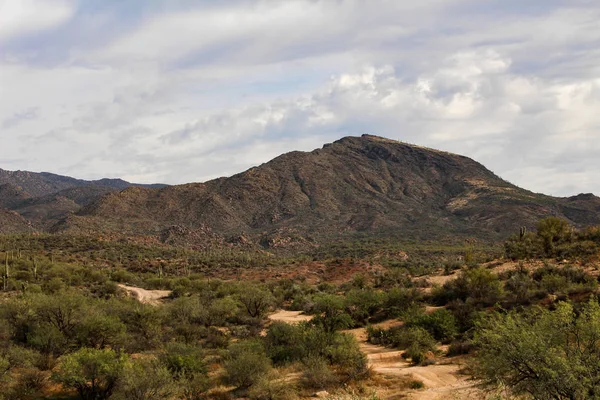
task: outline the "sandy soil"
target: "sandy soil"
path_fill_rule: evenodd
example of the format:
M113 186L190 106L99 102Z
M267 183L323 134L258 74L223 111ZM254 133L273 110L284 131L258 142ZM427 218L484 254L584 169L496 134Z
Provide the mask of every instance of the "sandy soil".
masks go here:
M461 365L454 359L445 359L443 363L427 366L413 366L402 358L403 351L396 350L367 343L367 336L365 327L344 331L355 336L360 346L361 351L367 356L369 365L373 371L381 375L403 377L422 381L426 385L424 390L410 390L402 389L401 393L394 391L386 391L383 397L388 399L397 398L399 394L407 395L409 399L420 400L464 399L475 400L481 398L481 392L474 388L474 383L468 380L468 376L460 374ZM293 323L310 320L312 316L303 314L299 311L279 310L269 316L269 320ZM398 320L389 320L373 325L387 329L403 324Z
M297 323L305 321L308 321L312 319L312 315L306 315L301 311L295 311L279 310L268 316L271 321L278 321L285 322L291 324Z
M382 393L382 397L388 399L398 398L399 395L405 395L410 399L419 400L466 399L473 400L484 398L482 392L476 389L473 382L469 380L467 376L460 373L462 367L457 359L446 359L437 364L426 366L413 366L402 357L402 351L392 349L367 343L367 337L365 327L346 331L354 335L359 343L361 350L366 354L369 364L373 371L381 375L405 377L422 381L425 385L425 389L406 391L404 388L401 392L389 391ZM388 328L399 325L403 322L396 320L391 320L374 325L379 327Z
M132 296L139 300L142 303L155 305L160 303L160 301L170 295L171 291L167 290L148 290L136 287L128 286L120 284L118 286L128 292Z

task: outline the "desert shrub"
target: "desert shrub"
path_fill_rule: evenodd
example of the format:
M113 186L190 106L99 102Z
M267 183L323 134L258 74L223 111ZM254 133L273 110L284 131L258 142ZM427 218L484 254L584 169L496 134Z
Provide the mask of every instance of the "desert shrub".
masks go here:
M504 286L505 291L510 299L517 304L528 304L536 295L537 283L525 272L521 273L514 273L505 281Z
M560 302L554 311L537 308L525 313L510 312L505 314L495 313L478 323L474 342L477 346L476 361L472 367L476 376L489 386L494 387L501 385L509 389L516 396L527 395L533 398L546 399L595 399L600 391L600 383L598 365L600 365L600 349L598 345L598 333L600 329L600 307L596 300L592 299L576 314L572 304Z
M6 349L4 353L4 357L9 361L11 368L30 368L34 366L40 366L41 356L39 352L33 349L20 346L16 345L11 345Z
M265 352L263 345L257 341L243 341L230 344L228 353L223 365L226 372L226 378L229 383L239 388L247 388L259 381L259 379L267 375L271 370L271 363Z
M292 400L297 398L293 385L288 382L277 380L269 379L266 377L262 377L255 383L251 387L248 392L248 397L252 400Z
M46 355L60 356L70 350L72 346L68 338L55 326L48 323L41 323L33 326L27 337L27 344L33 348Z
M238 313L239 309L239 304L234 298L230 296L226 296L226 297L214 300L211 303L208 310L208 321L209 325L218 326L222 326L228 321L234 318L234 316Z
M403 357L409 358L414 365L419 365L424 363L427 359L426 353L432 351L422 347L419 343L415 342L409 346L403 354Z
M327 294L316 296L315 295L313 311L316 315L311 322L322 327L329 332L333 332L342 329L350 328L354 323L351 316L346 313L345 308L345 302L342 296Z
M485 313L481 309L481 305L470 300L464 301L456 300L451 302L447 305L447 309L451 312L455 319L458 330L461 334L468 334L473 328L476 321L480 314Z
M423 361L419 357L422 357L424 361L426 352L436 351L436 344L435 340L427 330L417 326L401 326L391 328L388 330L376 329L371 328L368 332L368 338L369 342L407 350L406 354L411 358L415 357L420 360L416 363Z
M475 348L471 340L461 340L459 341L453 341L450 345L448 349L447 356L450 357L460 355L468 354L472 352Z
M435 287L432 291L432 298L435 303L439 305L444 305L454 300L460 300L465 301L469 299L474 302L484 305L490 305L499 300L502 294L502 288L498 277L490 271L483 268L480 267L463 271L461 275L455 279L447 282L441 287Z
M358 379L363 377L368 373L368 368L366 356L361 352L358 344L353 336L349 334L336 334L333 343L328 350L330 361L344 378L352 380Z
M449 275L453 273L454 271L459 270L462 268L463 264L459 261L446 261L444 264L444 275ZM467 263L466 259L464 263Z
M213 348L220 349L227 348L229 341L229 336L225 333L215 327L211 326L207 329L207 333L203 343L203 345L209 348Z
M129 400L161 400L170 397L176 390L174 382L170 371L154 359L139 359L126 364L121 375L116 395L117 398Z
M305 355L305 349L303 345L305 330L305 326L288 324L283 322L274 322L268 329L264 340L267 353L273 362L277 365L284 364L302 359Z
M8 373L11 368L11 364L8 358L2 355L0 355L0 378L4 376Z
M176 377L197 373L207 373L207 368L204 359L204 354L201 348L184 343L174 342L167 344L164 352L160 355L160 359L164 366Z
M65 288L66 286L62 279L58 277L55 277L47 281L42 284L42 291L45 293L50 294L54 294L59 292Z
M302 377L302 381L305 386L315 389L323 389L336 383L337 379L335 375L329 366L328 360L321 356L311 356L303 360Z
M126 339L126 326L116 315L109 315L97 309L93 309L88 311L81 320L76 328L76 335L78 344L82 347L93 347L101 349L107 347L118 348L122 346Z
M39 370L34 368L21 371L15 383L10 389L5 392L7 400L15 399L16 400L36 398L41 398L43 395L43 391L49 386L48 375Z
M454 315L449 311L445 309L440 309L428 314L422 314L405 321L405 326L410 327L415 326L420 327L428 331L434 339L446 343L452 340L458 333L458 329Z
M579 232L575 231L566 221L555 217L549 217L539 221L537 225L537 232L511 236L505 243L505 252L507 257L513 259L536 258L587 258L596 254L600 249L597 237L598 228L587 228Z
M384 297L380 292L370 289L354 289L347 292L345 298L345 309L347 313L352 319L355 325L364 325L372 315L374 315L383 306Z
M117 384L127 360L124 355L117 355L113 350L107 349L102 350L86 348L82 348L74 353L61 357L58 367L52 377L55 381L76 390L80 398L84 400L97 400L108 399L112 394Z
M379 288L385 289L400 288L408 288L413 286L412 279L409 272L404 268L390 268L382 274L376 277L375 282L375 286Z
M205 399L207 393L211 387L210 380L206 374L201 373L187 374L184 379L179 381L178 384L180 387L180 394L184 400L201 400Z
M409 388L414 390L423 389L425 386L423 382L423 381L418 380L415 379L411 380L410 380L407 385Z
M254 284L250 284L244 285L240 288L239 296L239 300L242 305L242 309L246 312L249 317L259 319L265 316L267 312L271 309L275 302L275 299L269 290L258 287Z

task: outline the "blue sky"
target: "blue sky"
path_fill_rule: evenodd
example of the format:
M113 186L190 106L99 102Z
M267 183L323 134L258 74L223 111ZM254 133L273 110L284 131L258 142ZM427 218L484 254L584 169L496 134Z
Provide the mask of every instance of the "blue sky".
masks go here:
M600 190L600 2L589 0L425 0L417 2L390 0L219 1L153 0L0 0L0 168L54 172L83 178L118 177L139 182L185 183L234 174L290 150L311 150L344 136L369 133L463 154L476 159L507 180L535 191L559 196Z

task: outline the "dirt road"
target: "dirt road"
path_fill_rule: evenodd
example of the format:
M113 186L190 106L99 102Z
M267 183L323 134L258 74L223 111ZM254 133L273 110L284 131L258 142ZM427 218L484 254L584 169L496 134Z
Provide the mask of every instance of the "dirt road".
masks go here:
M160 303L160 300L165 298L170 295L171 291L167 290L148 290L136 287L128 286L120 284L118 286L128 292L132 296L142 303L155 305Z
M344 331L356 337L362 351L367 357L369 365L376 373L386 376L393 376L406 377L424 382L425 388L421 390L412 390L400 389L396 391L388 391L381 397L386 399L398 398L398 395L407 395L409 400L441 400L445 399L466 400L476 400L482 398L482 393L475 388L473 382L459 372L462 367L455 360L447 359L442 363L426 366L413 366L402 357L403 350L401 351L367 343L367 336L365 327ZM291 323L297 323L311 319L311 315L305 315L297 311L279 310L269 316L270 320ZM403 324L397 320L390 320L374 325L383 328L388 328Z
M386 376L402 376L421 381L425 384L425 389L419 390L411 390L407 395L409 399L418 400L432 400L453 399L460 400L464 399L473 400L484 398L481 392L474 387L474 382L470 381L467 376L460 373L461 365L450 359L446 359L437 364L426 366L414 366L402 358L402 351L392 349L367 343L367 336L365 327L346 331L353 334L359 343L362 352L366 354L369 365L373 371ZM386 328L402 323L396 320L374 325ZM396 398L399 393L386 393L385 398Z

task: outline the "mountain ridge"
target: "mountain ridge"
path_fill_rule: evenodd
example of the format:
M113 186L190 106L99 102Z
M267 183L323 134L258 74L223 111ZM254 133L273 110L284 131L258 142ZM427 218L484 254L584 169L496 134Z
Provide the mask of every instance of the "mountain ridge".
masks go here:
M133 186L156 188L167 186L162 184L154 184L148 185L132 183L119 179L113 179L107 178L89 181L51 173L47 172L11 171L0 169L0 208L12 211L23 217L29 229L46 230L70 214L77 212L83 206L96 199L101 195L113 191L117 191ZM4 213L4 219L12 222L4 224L0 232L9 233L22 231L21 224L12 214Z
M525 226L533 227L539 218L550 215L566 218L578 226L600 223L600 199L592 194L560 198L534 193L507 182L479 163L467 157L370 135L346 137L309 152L290 152L230 177L157 189L132 187L103 195L53 227L54 232L114 233L155 237L174 226L183 227L179 231L196 232L200 228L210 236L219 235L224 239L241 235L251 236L256 243L269 243L273 237L293 242L359 234L436 238L476 236L498 238Z

